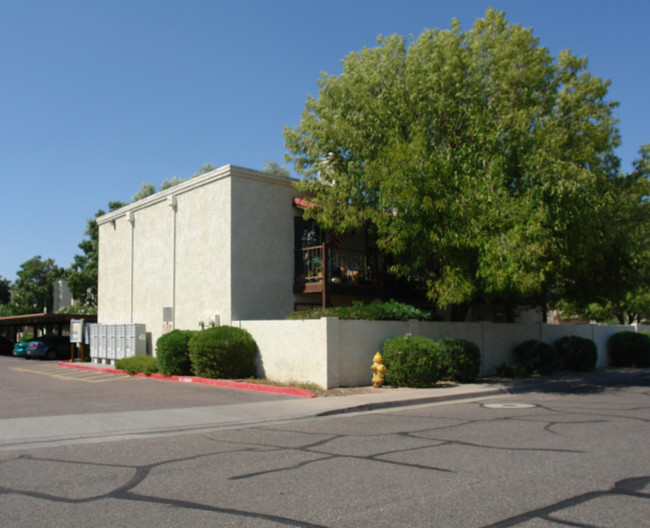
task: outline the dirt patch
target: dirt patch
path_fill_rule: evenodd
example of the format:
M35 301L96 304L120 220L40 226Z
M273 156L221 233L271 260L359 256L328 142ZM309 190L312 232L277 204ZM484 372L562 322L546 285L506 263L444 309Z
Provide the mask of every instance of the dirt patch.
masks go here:
M308 389L320 397L330 397L351 395L369 393L382 393L408 390L412 390L414 389L408 388L385 386L378 388L371 386L362 386L360 387L343 387L326 390L316 389ZM440 387L441 388L458 385L459 384L450 382L448 383L440 383L433 386L432 388Z

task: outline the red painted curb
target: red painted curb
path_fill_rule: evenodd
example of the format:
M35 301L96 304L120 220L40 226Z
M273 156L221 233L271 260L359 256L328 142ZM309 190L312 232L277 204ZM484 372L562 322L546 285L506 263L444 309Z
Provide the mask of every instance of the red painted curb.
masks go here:
M234 380L214 379L205 378L190 376L166 376L155 373L148 376L142 373L132 374L138 377L147 377L158 380L198 384L243 390L247 390L289 395L300 397L311 398L317 397L317 395L309 390L290 387L280 387ZM120 374L124 375L129 373L119 369L84 363L73 363L66 361L61 361L57 364L63 367L107 373Z

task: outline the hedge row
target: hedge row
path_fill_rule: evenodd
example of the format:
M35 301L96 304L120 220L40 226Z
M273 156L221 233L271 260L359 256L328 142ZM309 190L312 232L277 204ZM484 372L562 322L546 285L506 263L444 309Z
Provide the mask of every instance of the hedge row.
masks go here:
M360 301L353 301L350 306L345 306L331 307L297 311L286 317L291 320L318 319L322 317L335 317L345 320L381 320L404 321L413 319L422 320L431 320L433 316L430 312L419 309L411 305L398 302L394 300L384 301L375 300L367 305Z
M597 349L595 344L592 340L576 336L566 336L557 340L551 345L538 340L526 340L514 348L515 365L502 365L497 368L497 374L507 376L527 376L533 374L548 375L555 371L567 370L571 371L588 372L594 370L597 360Z
M556 371L566 370L587 372L594 369L597 361L597 349L592 340L575 336L569 336L558 339L552 346L537 340L528 340L514 348L515 363L511 366L503 365L497 369L502 373L522 375L528 375L533 373L546 374ZM612 335L608 343L608 351L609 363L610 367L631 367L646 368L650 367L650 338L649 334L623 331Z

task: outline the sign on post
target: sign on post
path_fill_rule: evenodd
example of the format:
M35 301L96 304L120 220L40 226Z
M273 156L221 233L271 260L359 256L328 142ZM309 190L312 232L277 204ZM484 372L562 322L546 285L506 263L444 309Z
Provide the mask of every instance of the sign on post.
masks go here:
M84 334L83 321L82 319L72 319L70 322L70 343L82 343Z

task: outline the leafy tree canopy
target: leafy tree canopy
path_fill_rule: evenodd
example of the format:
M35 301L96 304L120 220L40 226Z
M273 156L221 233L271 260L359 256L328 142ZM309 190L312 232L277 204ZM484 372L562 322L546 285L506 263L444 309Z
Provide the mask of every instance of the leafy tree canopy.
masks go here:
M156 193L156 189L154 184L148 182L142 184L141 188L132 196L132 203L143 199Z
M169 179L165 179L161 185L160 190L162 191L175 186L185 181L185 180L177 176L172 177L174 178Z
M11 282L7 279L0 277L0 305L6 304L10 302L11 295L10 294Z
M206 163L197 171L191 176L193 178L207 173L212 171L216 169L216 167L210 163Z
M617 320L621 325L650 319L650 203L647 199L650 195L650 144L641 146L638 159L634 163L634 169L630 175L613 179L609 190L603 193L601 203L597 206L604 212L597 218L600 235L601 252L592 260L591 277L586 269L582 272L584 277L582 281L577 280L572 286L575 291L564 304L565 312L601 322ZM593 288L594 279L598 288Z
M140 189L132 198L132 203L152 195L157 192L155 185L151 183L144 183ZM159 190L162 191L175 186L188 180L177 176L175 176L170 179L165 179L162 183ZM209 163L205 163L199 170L192 174L191 178L193 178L210 172L216 169L216 167Z
M53 303L53 285L55 281L64 278L64 270L58 267L52 259L43 260L40 256L36 256L21 265L14 288L15 292L15 297L10 310L12 314L34 313L44 311L51 311Z
M428 296L442 306L482 299L518 302L527 297L545 305L553 292L563 297L575 293L592 256L602 248L599 231L612 208L601 205L603 193L611 193L610 181L618 176L619 161L613 153L620 139L612 111L617 104L606 99L609 82L587 72L587 60L563 50L555 59L530 30L509 23L502 13L491 9L466 32L455 19L450 30L427 30L409 44L402 36L379 37L378 46L349 54L343 61L343 73L336 75L321 74L318 97L308 97L299 126L284 129L286 147L298 173L304 177L297 187L312 194L316 207L305 212L328 228L339 231L374 225L381 249L393 257L393 272L405 275L416 271L427 278Z
M279 164L273 160L268 160L262 170L263 172L267 173L286 177L290 177L290 173L289 169L285 166Z

